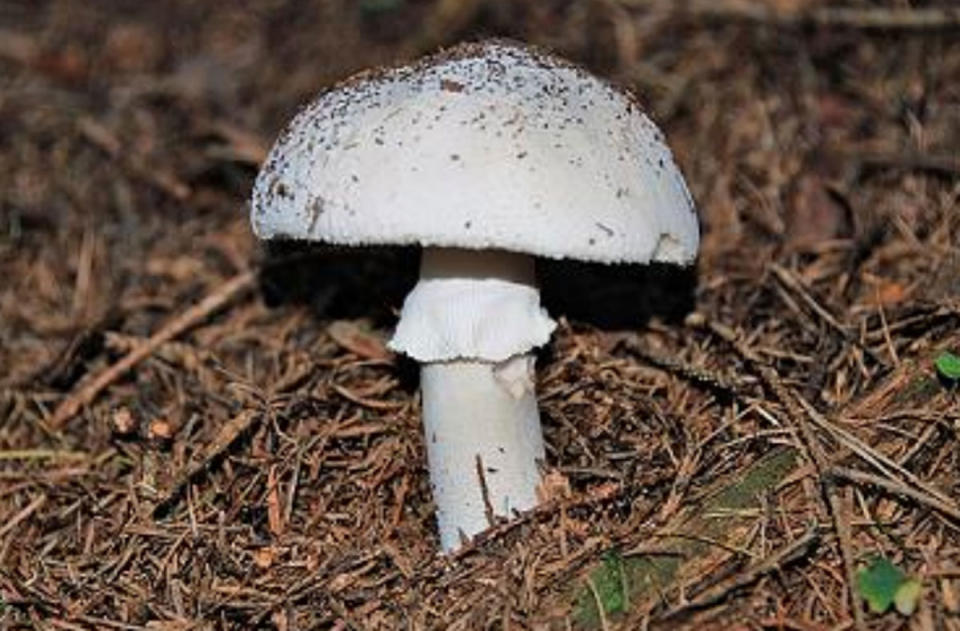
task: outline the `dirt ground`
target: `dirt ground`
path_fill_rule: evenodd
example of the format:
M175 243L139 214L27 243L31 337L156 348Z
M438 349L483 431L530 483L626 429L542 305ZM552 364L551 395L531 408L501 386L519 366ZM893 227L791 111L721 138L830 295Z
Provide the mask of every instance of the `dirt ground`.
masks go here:
M0 629L634 629L960 629L960 412L957 387L933 367L940 352L960 349L960 14L953 2L770 0L246 0L234 2L103 0L0 0ZM541 508L498 526L453 557L439 556L420 425L415 367L383 348L416 267L416 252L262 248L249 233L248 200L255 171L284 122L316 92L359 69L409 59L442 46L485 36L505 36L547 47L631 88L665 132L700 208L703 250L693 271L543 265L545 300L562 325L539 359L539 386L552 492ZM867 609L857 575L877 556L888 560L922 584L913 614ZM592 292L588 301L563 295L568 278Z

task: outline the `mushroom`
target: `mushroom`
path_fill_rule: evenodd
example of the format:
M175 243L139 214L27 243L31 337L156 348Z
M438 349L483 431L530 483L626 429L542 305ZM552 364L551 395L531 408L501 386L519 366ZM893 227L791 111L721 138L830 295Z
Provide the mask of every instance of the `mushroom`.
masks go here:
M628 93L559 58L521 44L498 40L461 45L406 66L358 74L319 96L294 118L272 149L254 184L251 219L258 237L308 240L343 245L418 245L423 247L420 281L407 296L390 347L420 362L424 432L441 545L448 552L502 518L535 507L545 451L535 392L534 349L548 342L555 325L541 305L533 267L536 256L606 263L691 262L700 237L694 204L661 133Z

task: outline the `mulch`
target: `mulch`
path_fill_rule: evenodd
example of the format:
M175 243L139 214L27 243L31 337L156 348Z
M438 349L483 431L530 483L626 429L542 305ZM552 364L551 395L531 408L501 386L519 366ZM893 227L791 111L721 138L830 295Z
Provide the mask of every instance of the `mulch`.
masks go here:
M960 347L960 18L951 3L785 0L661 2L657 0L314 1L250 0L235 3L0 1L0 627L15 629L560 629L575 628L960 629L960 412L957 385L937 374L933 358ZM551 495L541 507L490 530L453 556L439 555L420 426L416 366L384 349L403 296L415 280L416 251L346 251L256 244L247 222L249 192L259 163L284 122L317 91L356 71L488 34L544 45L632 89L666 134L700 208L703 240L696 268L685 271L543 264L544 297L561 326L537 362ZM914 615L870 613L857 589L856 572L880 555L923 582ZM567 282L579 287L576 300L561 291Z

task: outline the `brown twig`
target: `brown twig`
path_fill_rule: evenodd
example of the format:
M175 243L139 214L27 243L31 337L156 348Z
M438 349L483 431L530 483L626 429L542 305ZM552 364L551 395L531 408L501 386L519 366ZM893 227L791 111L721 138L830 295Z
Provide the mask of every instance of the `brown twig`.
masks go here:
M268 525L271 532L275 537L279 537L283 534L284 524L282 509L280 504L279 491L279 484L276 473L276 465L272 465L268 468L267 481L267 493L266 500L268 512Z
M886 362L871 349L852 336L830 311L816 300L791 271L776 263L771 263L769 268L777 279L787 289L798 295L803 302L825 323L831 328L847 343L857 347L879 365L886 366Z
M617 337L614 349L622 348L630 354L658 368L703 388L723 399L730 399L740 396L738 384L730 382L728 378L699 367L680 361L674 357L650 351L640 342L636 334L627 334Z
M133 176L143 181L168 195L175 200L182 201L188 198L192 193L191 188L174 174L144 163L139 159L125 154L123 143L109 129L88 116L83 116L76 122L79 133L90 142L119 162L122 167Z
M47 499L46 495L40 495L5 523L0 529L0 537L5 536L19 524L28 518L45 503Z
M261 419L262 415L252 410L245 410L223 425L214 439L206 448L202 457L188 468L179 478L165 498L160 501L154 511L154 515L162 515L169 511L172 507L182 496L188 485L201 475L205 470L237 440L244 435Z
M490 500L488 487L485 476L482 458L479 454L475 454L475 461L476 471L481 489L482 498L484 506L485 517L489 526L494 526L496 523L494 511Z
M452 553L450 557L454 561L462 559L476 553L488 543L496 540L513 530L526 524L536 522L540 520L551 518L563 510L567 511L604 505L622 498L627 489L621 485L611 492L590 496L579 497L570 499L557 499L544 502L527 511L516 513L510 520L498 522L492 527L477 534L471 539L464 537L462 546Z
M93 402L101 392L154 352L159 347L197 324L228 303L253 287L256 276L253 271L246 271L234 277L219 287L197 304L191 307L170 321L143 343L117 362L106 369L60 403L48 420L49 426L55 430L59 429L85 406Z
M930 29L953 28L960 26L960 10L948 7L914 8L883 8L823 7L810 13L806 21L825 26L841 26L868 29Z
M902 169L935 173L950 177L960 175L960 157L953 156L946 154L931 154L904 152L856 151L844 150L838 150L833 153L847 156L859 162L866 167Z

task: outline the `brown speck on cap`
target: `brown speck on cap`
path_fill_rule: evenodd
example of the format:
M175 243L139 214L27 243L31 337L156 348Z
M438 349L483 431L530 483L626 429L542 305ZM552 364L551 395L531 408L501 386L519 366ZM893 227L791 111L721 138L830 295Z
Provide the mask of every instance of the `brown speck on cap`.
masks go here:
M444 91L458 93L462 92L465 88L464 84L454 80L448 79L441 79L441 87Z

